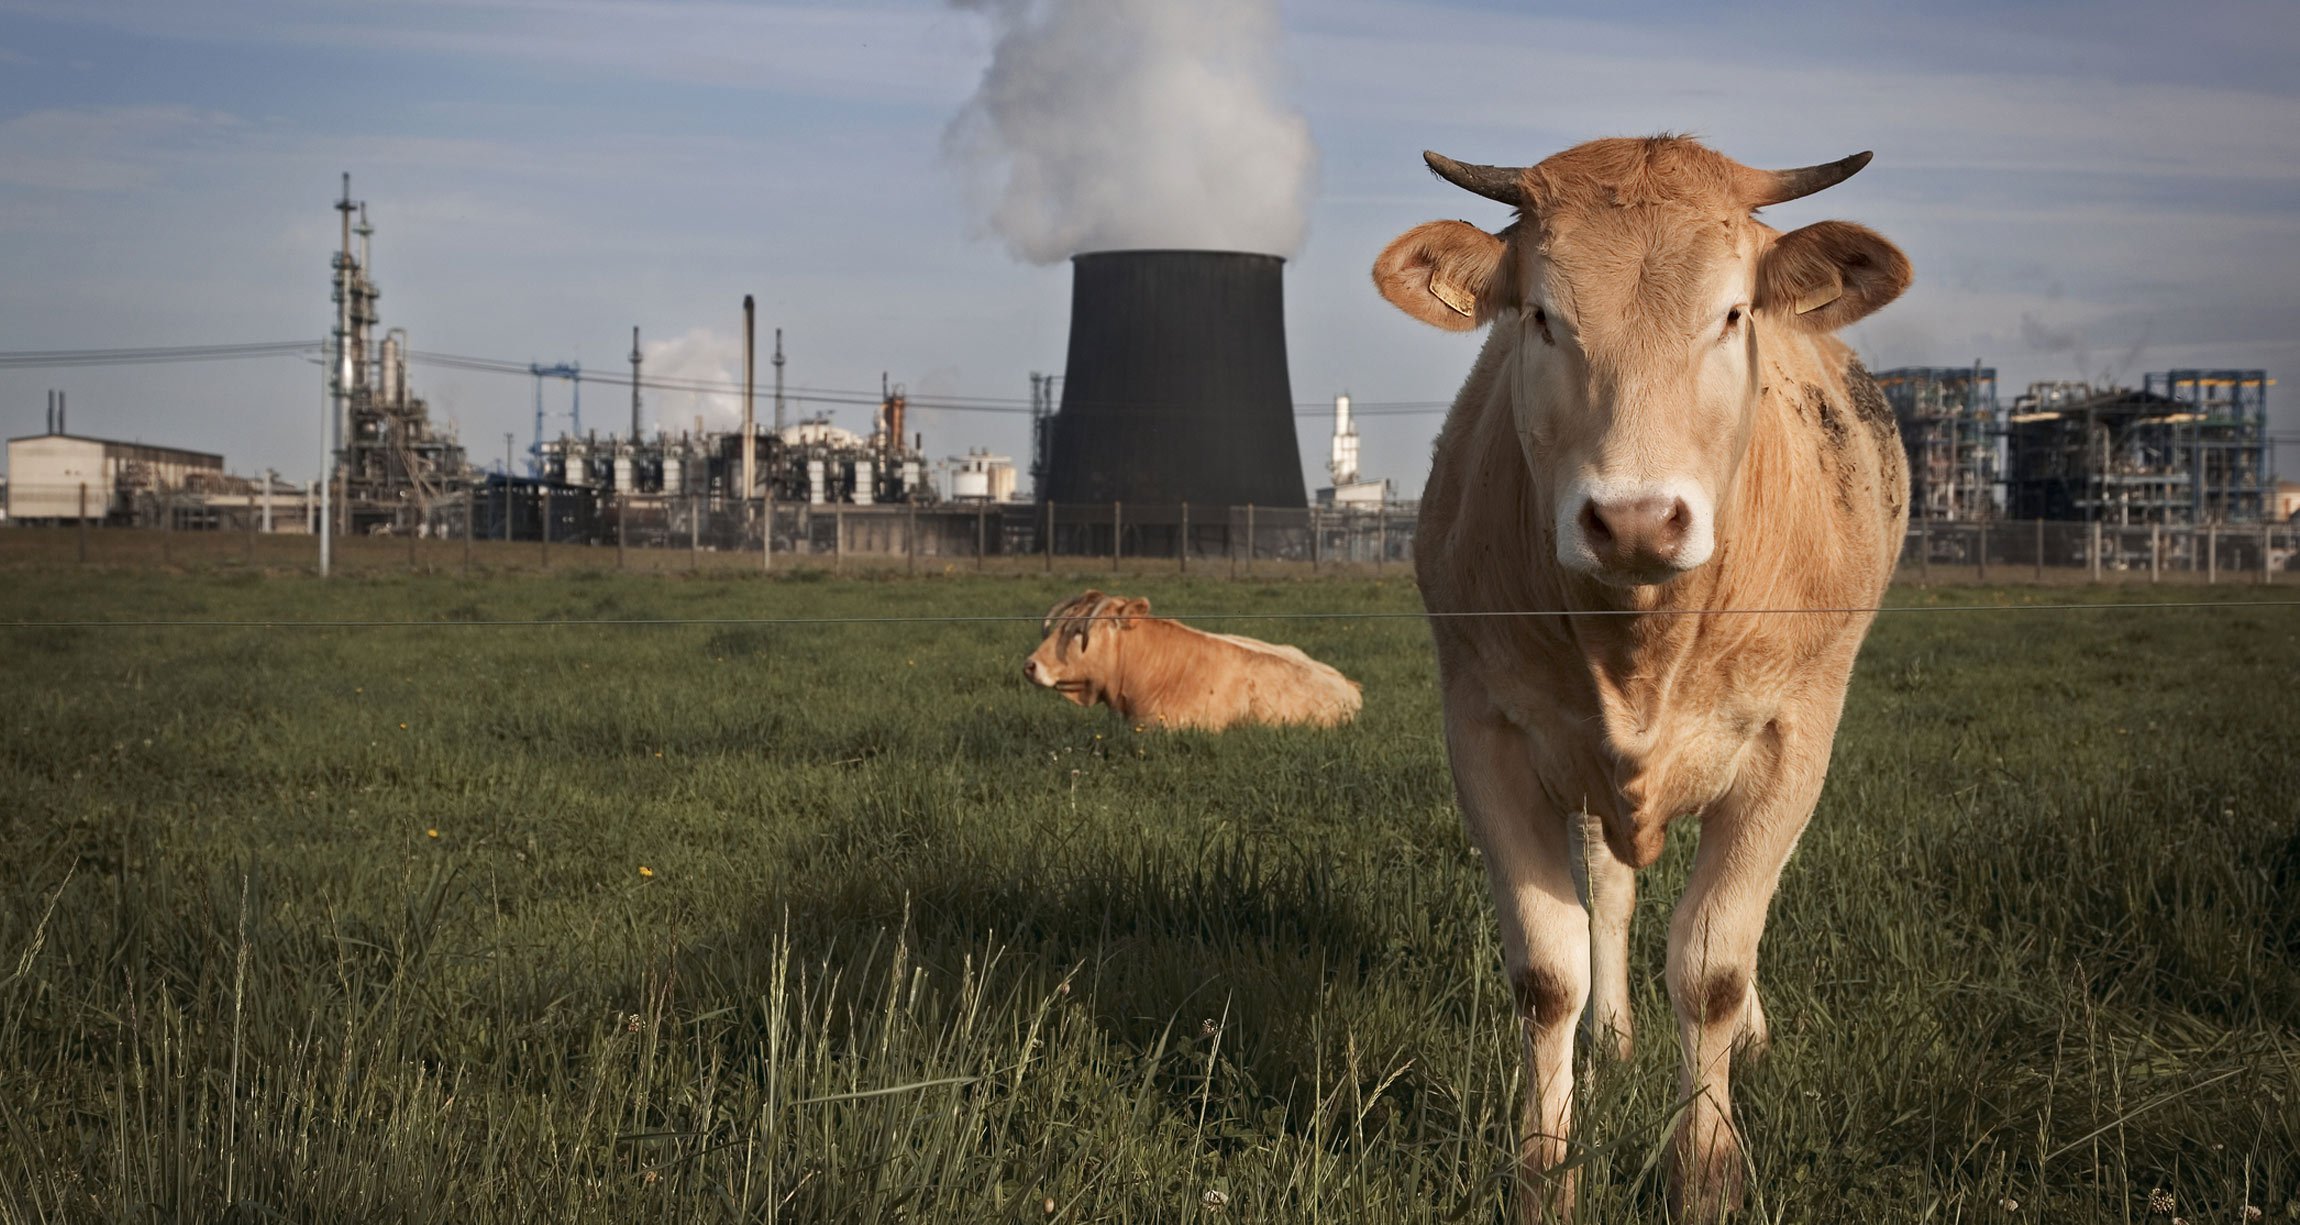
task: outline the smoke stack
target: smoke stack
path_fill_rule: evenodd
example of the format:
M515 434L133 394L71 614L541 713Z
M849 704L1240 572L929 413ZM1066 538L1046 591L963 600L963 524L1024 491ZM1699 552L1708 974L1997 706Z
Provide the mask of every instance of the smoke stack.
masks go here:
M57 433L56 422L56 392L51 388L47 393L46 414L46 433L52 435Z
M56 433L63 434L68 432L66 413L66 393L60 389L56 394Z
M1232 506L1305 507L1284 337L1281 256L1238 252L1186 250L1129 250L1076 254L1067 364L1051 447L1051 469L1041 498L1078 503L1189 504L1210 509Z

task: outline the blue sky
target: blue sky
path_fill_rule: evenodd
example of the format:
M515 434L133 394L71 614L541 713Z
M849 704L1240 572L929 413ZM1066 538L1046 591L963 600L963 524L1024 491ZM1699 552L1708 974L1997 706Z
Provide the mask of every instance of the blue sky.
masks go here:
M634 0L400 0L387 4L0 0L0 351L293 339L324 332L338 174L369 204L384 316L422 349L622 370L631 326L644 328L656 372L720 378L737 370L740 297L757 294L763 327L785 327L794 386L875 389L882 370L919 393L1025 397L1030 371L1059 369L1067 319L1067 270L1018 263L971 218L943 133L984 71L991 37L978 16L937 3L639 3ZM1876 226L1911 252L1917 287L1847 336L1875 365L1994 363L2008 392L2031 380L2202 365L2268 368L2278 432L2300 438L2300 304L2300 11L2287 4L1752 5L1581 6L1325 0L1284 4L1283 95L1306 116L1320 156L1307 239L1286 273L1292 370L1297 399L1445 400L1468 368L1475 341L1420 328L1375 297L1365 271L1388 237L1432 217L1500 224L1502 210L1433 181L1419 165L1425 146L1476 161L1528 161L1593 136L1687 129L1751 164L1803 164L1870 147L1877 162L1842 188L1775 210L1776 225L1840 216ZM221 450L236 470L315 471L321 382L316 366L277 360L115 370L0 371L0 434L37 433L48 387L68 389L76 431ZM415 384L483 457L528 428L533 386L524 380L418 367ZM1418 489L1436 417L1367 421L1364 467ZM1022 454L1018 418L927 412L919 423L938 456L984 445ZM730 407L650 392L649 416L681 422ZM628 401L603 386L585 397L589 422L619 427ZM1322 480L1323 424L1303 421L1305 464ZM2286 445L2279 468L2300 476L2300 447Z

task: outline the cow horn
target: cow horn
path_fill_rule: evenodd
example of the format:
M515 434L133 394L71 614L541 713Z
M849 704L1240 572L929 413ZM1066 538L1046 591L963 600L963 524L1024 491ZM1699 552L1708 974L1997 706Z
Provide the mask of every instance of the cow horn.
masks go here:
M1522 169L1459 162L1432 151L1424 151L1424 159L1433 173L1452 184L1489 199L1513 206L1523 206Z
M1811 195L1840 183L1866 166L1872 160L1873 152L1863 151L1836 161L1793 169L1772 171L1749 170L1747 191L1751 208L1770 206Z

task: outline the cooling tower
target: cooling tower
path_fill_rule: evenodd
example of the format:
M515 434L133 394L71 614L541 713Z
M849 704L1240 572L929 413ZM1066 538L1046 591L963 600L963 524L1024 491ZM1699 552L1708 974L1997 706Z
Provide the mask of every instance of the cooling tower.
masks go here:
M1306 499L1296 438L1284 336L1281 256L1201 250L1126 250L1073 256L1073 302L1060 408L1054 419L1048 485L1040 494L1061 503L1189 504L1210 511L1227 506L1304 507Z

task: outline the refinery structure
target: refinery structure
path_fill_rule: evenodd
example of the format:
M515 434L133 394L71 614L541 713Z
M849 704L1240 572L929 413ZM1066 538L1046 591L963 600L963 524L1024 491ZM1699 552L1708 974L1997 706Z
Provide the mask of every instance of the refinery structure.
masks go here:
M2178 369L2146 374L2139 388L2062 381L2033 383L2007 406L1998 401L1996 369L1977 362L1967 367L1904 367L1878 372L1877 380L1896 416L1911 470L1911 520L1942 523L1973 523L2004 519L2199 526L2258 523L2279 518L2266 397L2274 382L2261 370Z
M1325 487L1305 489L1295 419L1321 410L1292 400L1280 256L1215 250L1109 250L1074 256L1066 368L1029 376L1029 453L1023 464L980 447L933 461L905 387L884 378L877 394L786 392L782 329L760 362L751 299L744 299L741 384L646 378L639 329L632 328L628 375L563 363L515 363L415 351L404 328L384 326L367 207L351 198L348 174L336 203L322 480L300 488L273 475L235 477L208 451L68 434L62 392L52 393L47 432L9 441L9 521L319 533L324 570L329 537L385 535L797 552L1152 557L1256 556L1383 563L1406 558L1415 506L1362 470L1356 406L1346 394L1333 399ZM2261 369L2177 369L2146 374L2138 387L2039 382L2004 402L1994 366L1897 366L1875 375L1908 453L1912 531L1922 557L1987 561L1993 524L2018 520L2203 531L2286 522L2300 502L2300 487L2276 481L2266 399L2275 382ZM484 466L416 390L409 368L426 363L533 379L531 436ZM733 398L741 411L733 428L647 417L647 389ZM603 433L582 423L583 384L629 390L629 422ZM872 408L865 431L792 409L828 401ZM2215 547L2185 537L2173 550L2192 561ZM2051 552L2040 529L2028 551L2040 560ZM236 347L310 353L310 344ZM565 417L548 409L564 384Z

